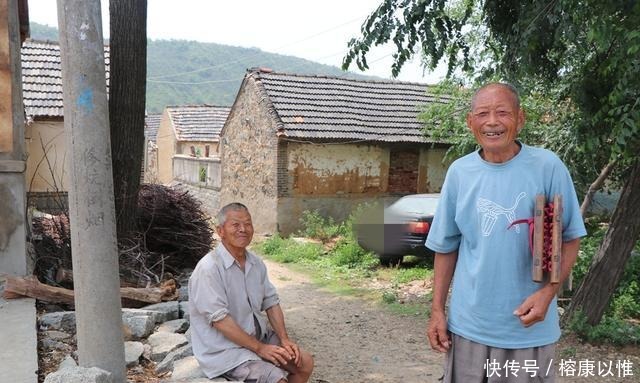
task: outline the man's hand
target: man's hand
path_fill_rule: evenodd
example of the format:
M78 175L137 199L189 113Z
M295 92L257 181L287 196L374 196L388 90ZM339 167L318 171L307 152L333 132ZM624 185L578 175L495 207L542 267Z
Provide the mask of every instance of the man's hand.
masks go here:
M300 352L300 350L297 344L292 341L288 339L284 339L286 340L281 340L281 345L284 349L288 351L290 355L293 355L293 361L296 367L300 367L301 363Z
M514 315L518 316L523 326L528 327L536 323L545 319L549 306L558 289L550 284L548 284L525 299L523 303L514 311Z
M258 347L256 353L263 359L270 362L279 367L286 365L294 358L293 354L292 354L283 347L278 346L274 345L261 343Z
M447 328L447 321L444 312L436 311L437 312L432 312L427 331L427 335L431 346L434 350L444 353L448 351L451 343Z

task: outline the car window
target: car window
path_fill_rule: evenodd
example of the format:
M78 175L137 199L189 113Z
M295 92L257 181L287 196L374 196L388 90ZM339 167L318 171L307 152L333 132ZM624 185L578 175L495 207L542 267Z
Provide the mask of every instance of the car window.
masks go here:
M404 197L396 201L392 206L393 210L400 212L406 212L418 214L432 214L436 211L439 199L432 197Z

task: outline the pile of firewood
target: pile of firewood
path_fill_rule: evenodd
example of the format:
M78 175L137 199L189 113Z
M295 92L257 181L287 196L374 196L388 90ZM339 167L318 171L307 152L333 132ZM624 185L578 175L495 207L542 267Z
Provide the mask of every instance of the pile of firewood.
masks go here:
M213 232L209 224L209 217L203 212L200 202L187 192L160 185L143 185L138 196L137 218L138 230L119 242L119 261L122 286L142 287L147 288L158 286L174 277L180 275L183 269L193 268L197 262L212 246ZM35 276L42 282L51 285L71 288L73 284L69 219L66 213L55 215L36 213L32 220L31 237L35 255ZM163 294L163 299L167 299L167 294Z
M209 217L202 209L201 203L186 191L155 184L143 185L138 195L137 215L139 232L127 239L119 242L121 276L127 280L137 279L138 284L147 284L160 283L168 274L178 275L183 268L193 268L201 257L209 251L213 243L213 231L210 226Z
M166 257L166 262L174 267L194 266L201 257L208 252L212 244L212 230L209 224L209 216L204 213L200 202L187 192L176 189L154 184L142 186L138 196L138 223L141 234L144 238L146 249L154 253L161 254Z

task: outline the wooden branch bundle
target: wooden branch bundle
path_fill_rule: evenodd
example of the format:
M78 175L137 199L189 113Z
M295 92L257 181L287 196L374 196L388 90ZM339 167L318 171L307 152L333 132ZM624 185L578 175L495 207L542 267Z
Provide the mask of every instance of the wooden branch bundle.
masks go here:
M57 303L74 304L74 292L73 290L42 284L35 276L23 277L19 277L7 275L3 294L4 298L9 299L21 298L25 296L48 302ZM144 288L121 287L120 291L123 302L131 301L151 304L176 299L176 284L175 280L168 280L158 287Z
M160 185L142 185L138 195L137 217L139 230L119 242L119 260L121 277L140 286L159 283L167 277L169 271L176 276L185 268L192 268L204 254L210 250L213 240L213 232L209 224L209 216L203 211L199 202L187 192ZM33 218L33 233L32 240L36 252L35 273L40 280L47 283L64 283L66 287L71 287L72 278L64 272L72 268L71 249L68 217L64 214L56 215L40 214Z
M150 184L142 186L138 196L138 221L145 247L151 253L157 253L166 257L165 263L176 268L183 267L193 267L201 257L210 250L213 239L213 232L209 224L209 218L201 208L201 203L188 193L160 185Z

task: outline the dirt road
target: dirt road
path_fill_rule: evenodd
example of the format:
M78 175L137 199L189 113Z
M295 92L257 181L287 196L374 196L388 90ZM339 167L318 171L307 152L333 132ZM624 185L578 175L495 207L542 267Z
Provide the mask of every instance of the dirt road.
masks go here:
M311 383L437 383L442 374L443 356L430 349L425 334L425 320L417 317L393 315L358 298L338 296L315 287L304 275L294 272L282 265L265 260L269 269L270 278L279 291L290 335L304 348L311 351L315 358L316 365ZM596 383L640 382L640 353L637 347L614 348L610 346L592 346L578 342L574 339L562 339L558 345L555 359L558 383ZM558 363L562 361L573 361L575 368L572 376L560 375ZM593 376L579 376L579 364L590 362L594 364ZM622 376L615 366L622 361L632 364L632 375ZM601 364L612 363L611 371L598 371Z
M357 298L337 296L319 289L311 284L305 276L294 272L279 264L266 261L272 282L278 288L290 334L301 346L314 354L316 365L311 381L315 383L353 383L362 382L372 383L381 382L425 383L437 382L442 374L442 364L443 356L430 350L425 334L425 324L422 319L392 315Z

